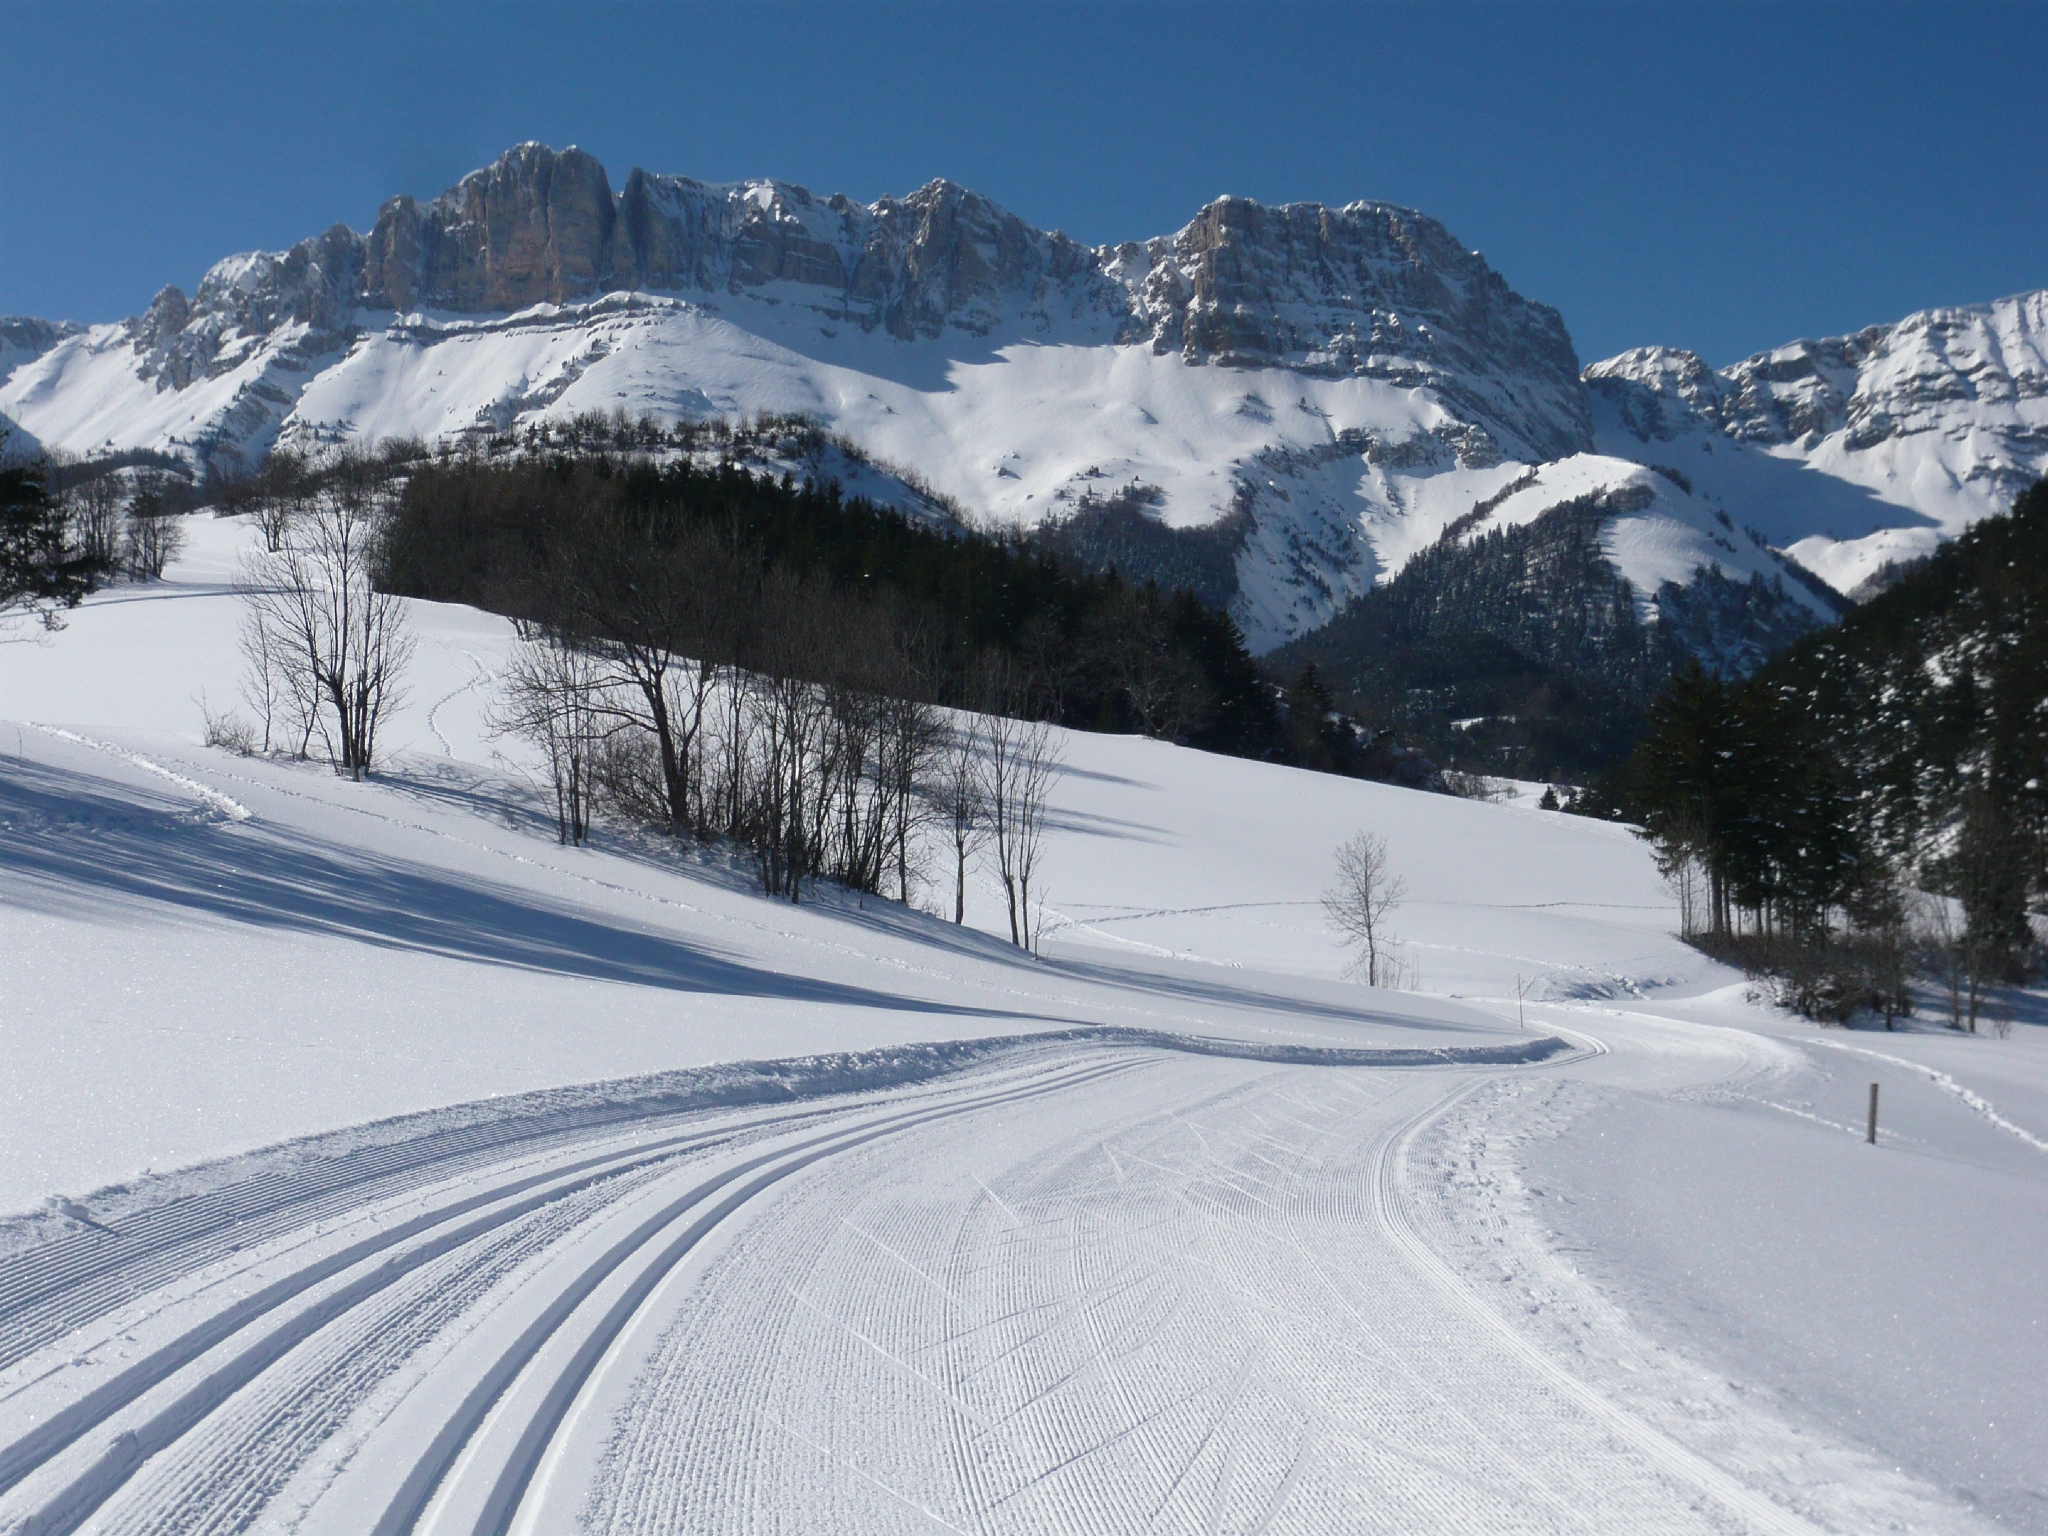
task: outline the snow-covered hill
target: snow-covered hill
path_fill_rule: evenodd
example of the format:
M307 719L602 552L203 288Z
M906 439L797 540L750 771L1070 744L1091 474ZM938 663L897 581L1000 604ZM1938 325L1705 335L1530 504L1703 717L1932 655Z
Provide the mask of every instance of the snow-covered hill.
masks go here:
M1683 944L1647 847L1623 826L1207 755L1140 738L1064 733L1045 850L1046 955L1003 943L1000 890L977 868L966 925L816 887L802 907L762 897L746 869L608 824L587 848L558 846L518 743L490 736L488 707L514 638L508 620L452 605L403 604L420 643L374 779L204 746L201 713L235 697L241 605L229 582L256 531L199 514L166 581L100 591L41 643L0 646L0 1530L205 1531L1073 1531L1858 1533L2048 1531L2048 1337L2029 1323L2048 1225L2048 1043L2033 996L2010 1036L1813 1028L1753 1002L1741 978ZM1341 837L1378 831L1409 888L1392 918L1420 975L1404 993L1348 983L1320 901ZM1621 497L1634 471L1585 462L1556 475ZM1862 1140L1869 1083L1883 1083L1880 1144ZM1548 491L1529 484L1493 509L1514 522Z
M2044 463L2040 293L1978 311L1941 311L1838 343L1800 344L1715 375L1684 354L1641 351L1581 372L1558 313L1524 298L1434 219L1383 203L1275 206L1220 197L1172 236L1093 248L1030 226L978 194L944 181L866 206L771 180L719 185L633 170L619 191L590 155L526 144L427 204L395 197L365 235L339 225L284 252L238 255L214 266L191 296L167 287L142 317L89 329L0 321L0 410L43 444L83 454L145 447L228 468L253 462L274 443L399 436L458 439L595 410L689 416L805 413L990 523L1035 526L1121 493L1173 528L1217 527L1236 551L1235 616L1259 651L1315 628L1528 468L1592 452L1676 468L1716 509L1844 581L1991 508Z
M2048 289L1976 306L1930 310L1849 336L1793 343L1714 372L1692 353L1663 348L1638 348L1587 369L1601 451L1677 468L1712 502L1779 545L1841 590L1853 589L1888 561L1914 558L1986 514L2004 511L2024 487L2048 471Z

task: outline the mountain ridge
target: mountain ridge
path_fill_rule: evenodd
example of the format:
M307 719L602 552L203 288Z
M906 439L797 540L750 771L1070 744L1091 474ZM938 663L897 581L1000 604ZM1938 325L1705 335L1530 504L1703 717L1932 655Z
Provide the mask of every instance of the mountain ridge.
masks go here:
M2048 468L2048 289L2027 291L1979 304L1933 308L1844 336L1802 339L1715 370L1682 348L1637 348L1587 368L1602 451L1679 462L1716 502L1749 504L1763 530L1804 565L1846 591L1871 578L1883 565L1919 558L1985 516L2002 512ZM1805 528L1781 519L1771 526L1772 506L1798 497L1787 483L1786 471L1818 471L1837 484Z
M681 417L804 415L995 526L1056 527L1120 495L1166 530L1226 529L1232 579L1208 583L1260 651L1316 629L1535 466L1563 466L1545 482L1577 483L1612 459L1679 470L1708 509L1843 587L1993 509L1980 493L2048 469L2048 427L2030 364L2004 375L1959 366L1976 332L1899 323L1875 341L1794 344L1735 377L1668 349L1641 349L1582 369L1561 315L1521 294L1434 218L1384 202L1267 205L1219 197L1173 234L1097 247L1032 227L981 195L944 179L867 205L769 179L717 184L633 169L618 190L594 156L526 143L432 199L390 198L365 234L339 224L280 253L246 253L215 264L190 295L166 287L143 315L110 327L0 321L0 410L39 442L81 455L146 449L229 470L254 464L278 441L305 448L353 438L493 439L589 410ZM1868 471L1931 410L1963 445L1908 485ZM1691 514L1652 536L1721 570L1720 536ZM2007 387L2008 430L1971 439L1969 409ZM1937 397L1956 378L1976 391L1961 404Z

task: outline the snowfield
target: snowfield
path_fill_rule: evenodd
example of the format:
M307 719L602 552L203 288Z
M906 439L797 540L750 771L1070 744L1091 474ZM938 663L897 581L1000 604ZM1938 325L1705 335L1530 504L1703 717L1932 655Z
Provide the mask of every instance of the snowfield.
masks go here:
M466 608L412 605L420 646L384 776L357 786L312 766L203 747L200 712L235 700L238 522L193 517L190 555L162 582L97 595L53 638L0 645L0 1251L0 1532L1686 1532L2048 1531L2048 1010L2019 995L2011 1037L1820 1030L1750 1002L1744 982L1671 938L1675 915L1644 848L1625 828L1212 757L1137 739L1068 735L1054 803L1043 961L999 940L1000 894L978 884L965 926L824 889L796 908L756 896L746 867L612 828L581 851L558 847L519 752L484 723L510 625ZM1318 903L1339 840L1362 827L1381 833L1410 890L1395 918L1419 985L1393 993L1349 982ZM1880 1145L1861 1140L1870 1082L1883 1092Z

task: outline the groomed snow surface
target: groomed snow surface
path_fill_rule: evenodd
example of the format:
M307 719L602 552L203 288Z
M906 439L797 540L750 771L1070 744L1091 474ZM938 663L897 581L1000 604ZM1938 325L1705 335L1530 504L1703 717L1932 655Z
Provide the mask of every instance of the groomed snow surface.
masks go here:
M416 605L420 646L388 773L369 784L202 747L200 707L234 700L237 524L200 517L169 581L98 595L53 639L0 646L0 1210L0 1394L0 1532L1229 1532L2048 1531L2048 1041L2029 997L2009 1038L1815 1029L1748 1002L1741 980L1684 948L1645 850L1624 828L1218 759L1129 738L1066 736L1049 850L1046 959L1011 950L985 878L971 891L968 927L823 890L799 908L759 898L742 867L609 828L589 850L559 848L517 751L483 723L510 627L474 610ZM1385 993L1350 982L1317 903L1340 839L1378 830L1410 887L1397 918L1420 988ZM1881 1144L1861 1141L1869 1082L1883 1085Z

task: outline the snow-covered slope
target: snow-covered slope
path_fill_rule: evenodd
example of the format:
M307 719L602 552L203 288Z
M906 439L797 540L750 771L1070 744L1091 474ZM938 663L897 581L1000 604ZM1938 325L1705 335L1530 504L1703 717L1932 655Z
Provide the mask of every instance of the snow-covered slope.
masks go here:
M55 322L19 316L0 316L0 379L6 378L22 365L42 355L70 337L81 332L84 328L68 322Z
M1522 471L1509 486L1468 510L1453 536L1466 542L1492 529L1529 523L1566 501L1603 495L1622 510L1604 525L1600 542L1610 564L1632 585L1638 596L1638 615L1645 623L1656 623L1656 594L1668 584L1686 588L1703 569L1742 584L1755 579L1783 587L1788 599L1819 624L1831 623L1840 610L1799 580L1790 562L1756 537L1737 529L1729 518L1680 479L1626 459L1587 453Z
M1714 372L1688 351L1640 348L1588 368L1600 451L1678 468L1707 498L1843 590L1852 589L1890 560L1913 558L1987 514L2005 510L2020 490L2048 471L2048 289L1976 306L1926 311L1846 337L1793 343Z
M1685 947L1645 846L1624 827L1210 756L1139 739L1066 734L1046 849L1048 956L1033 961L997 939L1001 897L978 875L965 928L873 900L767 901L724 862L603 828L592 848L562 849L486 710L511 626L470 609L407 603L420 642L387 773L368 783L202 746L200 712L234 697L239 603L226 584L251 529L199 516L167 582L97 593L48 641L0 651L0 1212L0 1337L0 1530L601 1531L1173 1530L1768 1533L2045 1530L2048 1342L2029 1322L2048 1213L2048 1060L2035 997L2010 1038L1812 1029L1749 1002L1741 978ZM1377 830L1410 887L1393 919L1420 980L1400 994L1347 983L1319 901L1340 837ZM1627 471L1580 463L1559 480L1628 490ZM1880 1145L1860 1139L1870 1081L1884 1086Z

